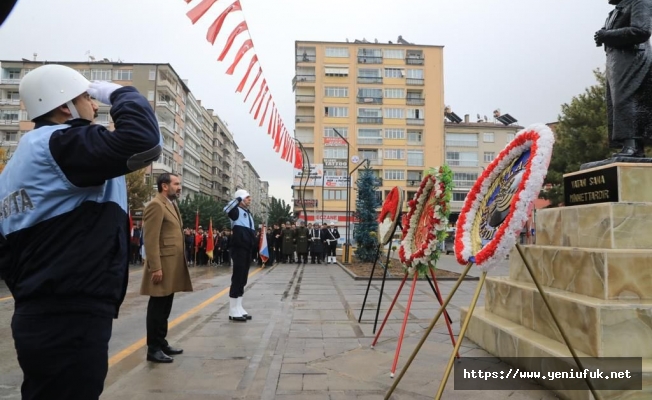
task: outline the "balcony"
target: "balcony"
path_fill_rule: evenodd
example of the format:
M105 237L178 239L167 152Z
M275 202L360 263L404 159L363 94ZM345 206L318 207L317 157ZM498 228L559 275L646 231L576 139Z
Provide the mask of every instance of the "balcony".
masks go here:
M361 84L382 84L384 78L380 77L357 77L357 82Z
M296 122L299 123L314 123L315 121L315 115L297 115L296 118Z
M296 103L314 103L315 101L315 95L296 95L295 98Z
M406 85L417 86L423 86L424 84L424 79L414 78L407 78L406 81Z
M362 124L383 124L383 117L357 117L357 123Z
M478 141L476 140L463 140L465 141L457 140L446 140L445 143L446 147L478 147Z
M168 173L172 173L172 167L160 162L153 162L152 165L153 173L155 174L159 174L167 172Z
M296 62L299 63L303 62L308 63L315 63L316 61L316 55L314 54L297 54L296 57Z
M417 125L422 126L425 124L425 120L424 119L416 118L407 118L406 120L406 124L409 125Z
M472 180L453 180L453 184L456 189L459 188L472 188L476 181Z
M159 126L161 129L165 129L169 131L170 133L174 134L174 128L172 123L171 122L163 121L159 121Z
M358 59L358 63L361 64L382 64L383 60L382 57L364 56L360 56L359 54Z
M316 75L296 75L293 80L293 85L297 84L295 83L310 82L315 82L316 78Z
M383 98L381 97L357 97L357 103L360 104L383 104Z
M0 119L0 126L15 126L19 125L19 120L17 119Z
M175 104L171 102L163 101L157 101L156 104L157 107L164 107L169 110L172 114L175 114L176 113Z
M407 180L407 186L410 187L416 187L420 186L421 180Z
M478 160L455 160L447 159L446 162L449 166L470 167L477 167L478 165Z
M407 65L424 65L424 60L423 56L412 56L408 55L408 57L406 57L405 61Z
M364 138L358 138L357 140L357 144L360 145L382 145L383 143L383 138L381 137L371 138L368 137Z
M407 97L406 100L406 104L409 105L414 105L418 106L425 105L425 99L421 98L411 97Z
M19 106L20 104L20 100L18 99L11 99L3 98L5 99L0 99L0 105L12 105Z
M13 85L19 85L21 81L21 78L3 78L1 79L0 80L0 84Z

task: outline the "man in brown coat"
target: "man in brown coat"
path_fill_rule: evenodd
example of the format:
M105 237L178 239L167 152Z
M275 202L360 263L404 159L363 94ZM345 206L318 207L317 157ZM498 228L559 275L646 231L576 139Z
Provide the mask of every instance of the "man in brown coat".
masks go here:
M146 323L147 331L147 360L162 363L169 363L173 361L171 355L181 354L183 350L170 347L166 339L168 328L168 320L173 302L174 292L193 291L184 253L184 241L181 216L176 201L180 194L181 189L180 180L177 175L164 173L157 180L158 195L147 205L144 211L144 244L146 256L140 295L149 295Z

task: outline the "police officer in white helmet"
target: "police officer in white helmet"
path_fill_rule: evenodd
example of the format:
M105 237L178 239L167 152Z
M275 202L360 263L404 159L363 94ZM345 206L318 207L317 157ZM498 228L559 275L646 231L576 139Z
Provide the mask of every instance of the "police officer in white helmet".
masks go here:
M252 259L251 255L257 243L256 234L253 218L249 209L252 200L250 195L245 189L239 189L234 193L234 198L224 209L231 220L232 234L230 242L230 254L233 262L233 266L231 284L229 296L230 297L229 320L245 322L253 317L242 307L244 291L247 281L249 269Z
M19 88L20 98L36 128L23 135L16 150L0 176L0 203L12 205L0 211L0 278L4 279L13 296L15 309L12 321L12 330L18 361L23 372L22 399L99 399L108 369L108 347L113 321L125 296L128 281L129 223L125 174L145 167L158 158L162 149L157 120L148 100L135 89L107 82L90 82L75 70L62 65L48 64L34 69L22 78ZM98 109L92 97L103 103L112 105L110 112L115 125L114 131L92 124Z

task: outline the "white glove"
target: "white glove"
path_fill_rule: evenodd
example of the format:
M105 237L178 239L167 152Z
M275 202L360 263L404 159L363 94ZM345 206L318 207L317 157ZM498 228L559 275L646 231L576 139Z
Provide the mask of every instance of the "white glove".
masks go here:
M110 97L113 92L123 86L110 82L104 81L93 81L87 91L90 96L107 105L111 105Z

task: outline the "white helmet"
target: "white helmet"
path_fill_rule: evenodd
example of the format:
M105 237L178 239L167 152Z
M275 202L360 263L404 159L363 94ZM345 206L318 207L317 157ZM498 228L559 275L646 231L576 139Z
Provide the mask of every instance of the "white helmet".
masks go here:
M24 102L29 118L34 119L47 113L62 105L72 101L75 98L88 90L90 83L86 78L77 71L73 69L62 65L52 64L48 64L37 68L27 74L21 81L19 88L20 98ZM76 113L75 109L70 111Z
M234 195L234 199L240 198L244 200L246 198L250 196L250 194L244 189L240 189L236 191Z

